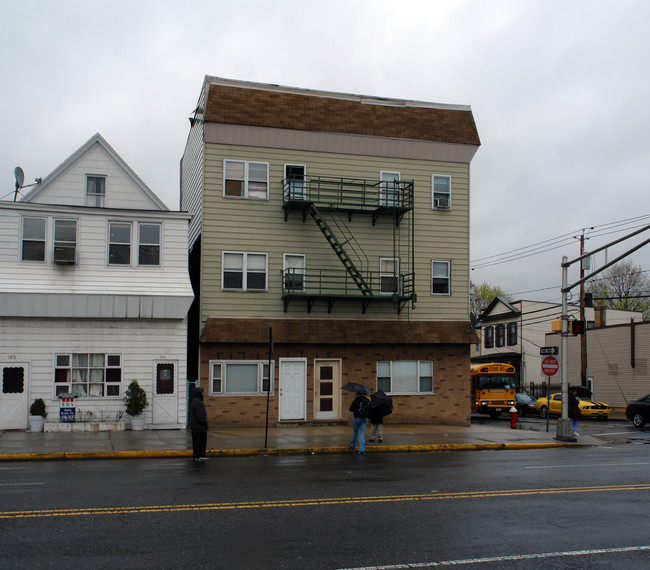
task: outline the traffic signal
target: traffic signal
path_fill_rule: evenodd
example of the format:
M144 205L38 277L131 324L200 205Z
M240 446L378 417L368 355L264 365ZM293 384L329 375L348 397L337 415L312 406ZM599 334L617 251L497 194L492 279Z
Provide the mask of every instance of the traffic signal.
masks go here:
M570 327L570 331L573 335L577 335L584 334L585 330L585 321L583 320L573 320L569 323Z

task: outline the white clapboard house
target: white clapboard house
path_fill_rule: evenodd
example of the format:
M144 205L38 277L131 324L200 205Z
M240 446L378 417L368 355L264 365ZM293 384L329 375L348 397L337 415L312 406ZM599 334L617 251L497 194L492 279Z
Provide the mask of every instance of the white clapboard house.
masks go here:
M150 428L183 427L186 422L186 355L187 313L193 298L187 266L188 213L170 211L98 133L17 201L0 201L0 429L26 429L30 404L38 397L45 401L48 413L46 427L60 421L60 394L75 394L76 420L115 422L125 412L124 395L130 381L136 379L145 390L150 403L145 412L145 425Z

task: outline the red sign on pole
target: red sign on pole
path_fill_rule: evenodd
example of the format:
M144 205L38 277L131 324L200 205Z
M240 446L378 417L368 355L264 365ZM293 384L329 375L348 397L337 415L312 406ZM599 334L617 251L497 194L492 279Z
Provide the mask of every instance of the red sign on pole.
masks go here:
M554 376L557 372L559 368L558 362L556 358L552 356L546 356L542 361L541 365L542 371L545 376Z

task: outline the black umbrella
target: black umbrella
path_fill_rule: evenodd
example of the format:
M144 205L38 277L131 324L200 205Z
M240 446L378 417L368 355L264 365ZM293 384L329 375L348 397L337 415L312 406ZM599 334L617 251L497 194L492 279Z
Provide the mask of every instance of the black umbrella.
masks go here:
M393 409L392 398L383 392L384 391L379 390L371 395L371 411L372 415L383 417L388 415L392 413Z
M373 391L366 386L359 383L351 382L344 385L341 389L344 390L361 394L369 394Z
M577 392L577 396L586 398L590 398L592 395L592 391L587 388L587 387L581 385L577 385L575 386L571 386L570 385L569 390L575 389Z

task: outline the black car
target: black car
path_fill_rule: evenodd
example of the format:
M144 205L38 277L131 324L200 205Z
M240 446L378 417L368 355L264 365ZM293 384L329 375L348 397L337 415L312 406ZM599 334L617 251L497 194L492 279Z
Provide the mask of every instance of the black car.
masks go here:
M641 428L650 420L650 394L649 394L639 399L628 403L626 409L626 417L633 422L634 426Z
M515 406L517 410L518 415L524 416L528 413L537 415L536 403L537 399L526 393L517 393L515 397L516 398L516 402Z

